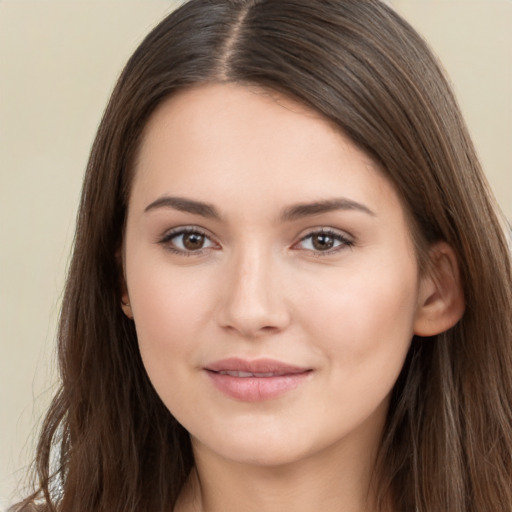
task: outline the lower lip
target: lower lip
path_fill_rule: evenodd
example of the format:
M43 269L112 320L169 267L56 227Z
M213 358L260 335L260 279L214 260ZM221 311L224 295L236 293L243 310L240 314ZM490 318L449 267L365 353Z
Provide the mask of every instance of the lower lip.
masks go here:
M252 402L263 401L279 397L284 394L296 388L307 379L311 372L307 371L301 373L270 377L236 377L211 371L206 371L216 388L228 396L241 401Z

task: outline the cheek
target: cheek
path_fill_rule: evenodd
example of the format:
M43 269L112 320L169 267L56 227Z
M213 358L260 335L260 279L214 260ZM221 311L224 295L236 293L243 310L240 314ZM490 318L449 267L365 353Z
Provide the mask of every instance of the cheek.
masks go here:
M377 414L383 420L387 406L387 399L401 371L412 339L416 294L416 278L415 267L411 266L410 273L407 268L389 269L384 273L382 267L371 270L367 267L364 279L361 273L348 273L338 279L332 278L329 288L330 292L326 294L325 287L312 288L312 293L303 304L303 329L308 330L308 338L314 341L316 350L324 359L326 372L324 386L327 401L332 405L326 410L324 420L334 438L339 432L339 425L345 425L347 431ZM336 404L344 404L340 409Z
M182 272L170 272L168 266L155 266L133 274L129 289L140 353L147 374L155 390L169 411L180 421L195 416L199 396L195 394L199 391L189 383L198 370L200 363L198 356L200 344L200 335L204 322L204 318L208 316L209 306L206 302L210 295L204 291L207 283L191 276L184 276Z
M134 261L133 272L128 274L129 292L141 354L150 378L154 380L159 372L170 376L170 367L175 371L183 371L183 360L191 361L199 342L198 334L212 315L211 300L207 279L191 271L172 271L166 263L159 265L154 263L151 267L139 265Z
M395 370L401 366L413 335L413 328L417 297L417 278L416 265L411 262L403 266L380 264L365 266L363 270L352 268L342 272L333 272L328 286L320 286L318 282L309 286L311 292L302 304L304 327L311 333L311 337L319 341L321 348L332 355L333 364L343 364L345 368L355 372L359 368L364 365L382 369L389 362Z

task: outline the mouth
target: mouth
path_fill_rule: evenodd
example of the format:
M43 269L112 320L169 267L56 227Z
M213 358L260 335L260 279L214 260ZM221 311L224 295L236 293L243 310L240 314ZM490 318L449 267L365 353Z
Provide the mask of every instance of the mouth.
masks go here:
M215 372L221 375L228 375L233 377L244 378L255 377L260 378L264 378L280 376L287 375L287 373L275 372L268 372L264 373L258 372L232 371L226 370L222 370L218 372Z
M225 395L238 401L249 402L263 401L277 398L293 390L306 381L313 371L311 368L297 366L270 359L264 359L249 361L235 358L218 361L208 365L204 369L215 387Z

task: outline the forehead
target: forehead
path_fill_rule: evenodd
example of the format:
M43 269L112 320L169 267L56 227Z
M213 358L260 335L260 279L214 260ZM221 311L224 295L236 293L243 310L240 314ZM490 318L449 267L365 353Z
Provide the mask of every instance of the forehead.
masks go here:
M179 91L162 102L150 118L144 130L140 151L140 157L148 158L162 138L168 136L179 137L186 135L190 141L201 142L201 146L220 140L225 134L225 129L234 128L244 139L244 146L258 145L261 149L279 145L282 152L286 147L285 140L291 137L312 143L319 138L327 138L336 139L342 136L340 128L316 111L300 102L275 91L255 85L240 85L229 83L210 83L193 86ZM368 165L375 164L371 159L367 158ZM269 144L271 138L274 144ZM267 136L272 133L272 138Z
M132 192L138 190L150 194L192 195L197 199L210 201L216 197L222 200L245 195L250 199L260 194L259 198L304 201L321 199L334 193L350 193L353 200L368 199L368 194L378 197L397 200L392 188L377 164L346 137L336 125L312 109L281 94L261 88L227 84L206 84L183 90L163 102L157 109L146 126L136 165Z

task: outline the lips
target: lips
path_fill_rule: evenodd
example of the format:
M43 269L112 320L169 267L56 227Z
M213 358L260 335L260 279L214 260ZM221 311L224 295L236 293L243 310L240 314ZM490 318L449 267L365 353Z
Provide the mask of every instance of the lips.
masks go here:
M259 377L259 378L279 376L285 375L287 373L276 373L272 372L260 373L256 373L240 371L225 371L223 370L218 372L219 374L224 375L228 375L234 377L244 378L251 377Z
M231 358L218 361L207 365L204 369L214 386L224 394L239 401L252 402L268 400L278 397L296 388L306 380L312 372L311 368L295 366L271 359L262 359L251 361L235 358Z

